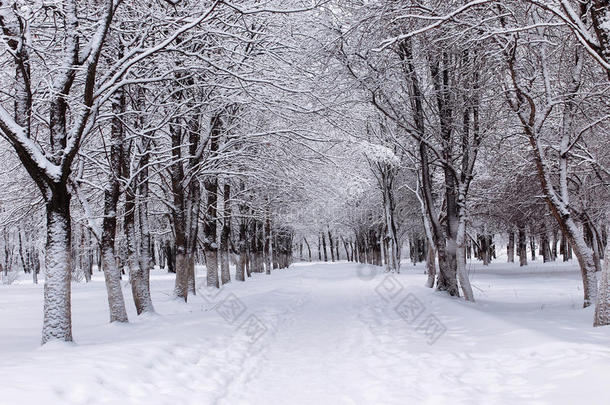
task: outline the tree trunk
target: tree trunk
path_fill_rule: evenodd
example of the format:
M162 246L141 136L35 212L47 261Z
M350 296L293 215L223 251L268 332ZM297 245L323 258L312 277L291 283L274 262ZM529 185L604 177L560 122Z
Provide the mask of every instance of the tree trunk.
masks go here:
M513 231L509 231L509 236L507 248L507 262L512 263L514 262L515 254L515 235Z
M518 230L518 252L519 256L520 266L527 266L528 262L527 257L527 246L526 233L524 228L520 226Z
M270 275L271 273L273 258L272 235L270 217L269 210L267 207L267 211L265 221L265 239L264 246L265 268L266 275Z
M552 261L551 260L551 253L548 236L547 232L543 229L540 233L539 237L540 241L540 248L544 263Z
M334 243L330 229L328 229L328 237L330 250L331 256L331 261L334 262L335 260Z
M116 261L115 248L115 239L117 219L116 214L117 204L119 196L119 184L117 179L111 176L104 192L104 215L100 248L100 252L102 267L104 274L108 300L110 317L110 322L126 322L128 321L123 294L121 286L121 273Z
M324 262L326 262L328 261L326 245L326 241L325 236L323 232L321 232L322 248L324 258Z
M223 189L223 196L224 200L223 211L223 224L221 234L220 254L221 264L221 284L228 284L231 280L230 271L229 254L230 228L231 217L230 198L230 185L225 182Z
M530 240L530 248L531 256L531 260L534 261L536 260L536 252L535 239L533 235L530 235L529 242Z
M339 244L339 240L337 237L334 244L336 253L335 256L335 258L338 262L340 259L340 255L339 248L340 250Z
M312 255L310 246L306 238L304 238L304 241L307 247L308 251L309 262L313 261L312 260Z
M65 184L60 183L55 185L51 193L51 198L46 202L47 224L47 240L46 245L43 323L42 336L42 345L54 339L72 342L71 305L71 269L72 265L70 256L71 242L70 195Z
M135 224L135 212L136 208L135 201L135 196L132 187L128 187L125 194L125 203L124 230L127 246L127 263L132 294L137 313L139 315L145 312L153 312L152 302L146 279L145 272L139 264L139 262L136 251Z
M176 274L174 290L174 294L177 299L187 302L189 273L187 253L188 253L188 246L186 224L186 217L184 195L184 187L183 183L184 175L183 159L181 150L183 143L183 125L178 119L174 118L170 124L173 163L171 173L171 182L174 208L172 213L173 219L175 242L175 259L174 270Z
M436 258L436 254L435 250L434 245L431 241L428 241L427 253L426 268L427 276L426 287L433 288L434 286L436 274L436 263L435 265Z
M219 288L218 265L218 250L216 240L217 235L216 232L216 210L217 200L216 195L217 183L215 178L213 179L206 180L205 187L207 191L207 210L203 228L205 240L204 241L204 252L206 260L206 285L209 287Z
M245 218L241 218L239 225L239 261L237 265L236 274L236 281L245 281L245 276L247 264L247 240L246 242L247 234L247 223ZM243 216L246 210L245 206L240 205L240 212Z
M457 275L465 300L474 302L474 295L472 289L466 269L465 247L466 229L466 217L460 212L458 220L458 226L456 238L456 266Z
M148 173L148 150L142 158L139 184L139 193L141 200L139 204L140 239L139 256L138 254L139 261L138 265L142 276L141 287L144 291L140 294L142 304L141 308L143 312L154 312L150 290L150 271L153 267L152 248L148 214L148 196L149 192Z
M610 244L607 244L604 256L604 261L598 293L594 319L594 327L610 325Z
M318 235L318 260L321 261L322 261L321 250L321 237L322 236Z

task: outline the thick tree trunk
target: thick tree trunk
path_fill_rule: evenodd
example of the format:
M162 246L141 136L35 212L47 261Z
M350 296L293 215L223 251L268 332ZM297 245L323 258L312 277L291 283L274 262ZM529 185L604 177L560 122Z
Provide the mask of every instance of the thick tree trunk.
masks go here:
M598 292L594 318L594 327L610 325L610 244L607 244L604 256L604 262L601 275L601 279Z
M343 237L344 236L341 236L341 240L343 244L345 252L346 252L346 258L348 262L351 261L350 257L350 253L348 243Z
M117 218L116 217L116 211L119 194L119 185L117 179L111 178L104 192L104 215L100 248L100 252L102 267L104 274L109 307L110 322L126 322L128 321L123 294L121 286L121 272L117 265L115 250L115 239Z
M135 212L136 208L135 201L135 196L132 187L128 187L125 193L124 233L126 238L127 248L127 263L132 294L137 313L139 315L145 312L150 312L154 311L146 277L145 272L139 264L136 247L135 226Z
M586 245L582 234L571 217L564 218L563 230L574 251L580 266L583 280L584 298L583 307L587 307L596 302L597 288L597 281L595 273L595 269L596 269L592 252Z
M334 245L336 253L335 256L335 258L338 262L340 259L340 254L339 249L340 249L339 245L339 241L336 237Z
M324 258L324 262L327 262L328 260L326 245L326 241L325 236L323 232L321 232L322 248Z
M533 235L534 234L530 235L530 240L529 238L530 244L531 260L534 261L536 260L536 250L535 239Z
M431 241L428 241L427 254L426 267L427 279L426 283L426 287L433 288L434 286L436 275L436 267L435 263L436 259L436 254L435 250L434 245Z
M242 218L239 225L239 261L237 265L236 272L236 281L245 281L245 276L247 264L247 224L246 219ZM239 207L242 215L246 212L244 207Z
M558 243L557 230L553 230L553 236L551 249L551 253L552 261L558 260L557 259L558 255L557 246Z
M527 257L527 245L526 234L525 230L521 225L518 230L518 250L520 266L527 266L528 262Z
M312 260L312 255L310 246L306 238L303 238L308 250L308 254L309 262L313 261Z
M259 267L258 269L259 264L258 251L259 227L259 223L256 219L252 219L250 230L250 261L249 259L250 265L250 270L255 273L260 272Z
M138 259L139 259L138 265L140 269L140 273L142 277L141 284L143 291L140 295L142 304L141 307L142 312L137 313L150 312L154 312L150 290L150 271L153 267L152 246L149 226L148 211L148 203L147 201L149 192L148 181L148 151L142 159L139 186L139 193L141 200L139 204L140 243Z
M318 260L321 261L322 261L321 248L321 237L322 236L318 235Z
M187 219L188 233L187 237L188 255L188 289L189 293L196 294L195 266L196 262L197 241L199 226L199 218L201 202L201 194L198 180L194 180L190 182L189 193L189 201L187 205L188 212Z
M245 265L246 269L246 275L248 278L252 276L251 275L252 257L250 252L249 251L246 255L246 261Z
M186 224L186 218L183 181L184 175L183 159L181 150L183 141L182 137L183 129L182 123L177 119L173 119L170 125L172 148L172 155L173 161L171 173L171 182L174 208L172 213L173 219L175 242L175 257L174 270L176 274L174 290L174 294L177 299L187 302L189 273L187 253L188 255L188 246Z
M551 257L551 253L548 236L546 230L542 230L544 231L541 231L539 236L540 240L540 248L544 263L549 262L553 259Z
M267 275L270 275L271 273L273 259L272 236L271 225L268 208L267 210L265 221L265 229L264 227L265 233L264 251L265 263L265 271Z
M474 302L474 295L472 289L466 269L465 247L466 231L466 221L465 216L461 213L458 220L458 226L456 238L456 267L457 275L465 300Z
M34 270L32 274L32 280L34 284L38 284L38 274L40 270L40 253L37 251L35 251L36 259L36 265ZM1 268L1 264L0 266Z
M507 248L507 262L512 263L514 262L515 254L515 235L513 231L509 231L509 236Z
M220 241L221 280L221 284L228 284L231 280L230 271L229 254L230 228L231 217L230 196L230 185L225 182L223 189L223 196L224 200L223 211L223 222Z
M205 179L204 183L207 199L207 205L205 219L203 224L204 242L204 252L206 259L206 283L207 287L212 287L219 288L218 263L218 247L217 243L218 233L218 220L217 215L218 193L218 177L213 175ZM220 115L216 114L211 121L210 150L211 155L216 155L219 145L222 128L222 121Z
M328 229L328 237L330 250L331 256L331 261L334 262L335 260L334 243L330 229Z
M55 340L72 341L71 306L71 259L70 255L71 245L70 195L65 184L56 184L49 200L46 204L47 222L47 240L46 245L43 323L42 336L42 344Z

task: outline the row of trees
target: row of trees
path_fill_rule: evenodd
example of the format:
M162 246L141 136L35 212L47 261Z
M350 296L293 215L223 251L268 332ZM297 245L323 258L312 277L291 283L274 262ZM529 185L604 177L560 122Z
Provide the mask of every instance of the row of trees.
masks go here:
M508 260L514 260L515 244L522 264L526 264L526 237L537 238L545 261L557 257L557 244L566 259L573 253L581 267L585 307L597 303L594 325L610 324L607 271L602 271L601 260L607 241L609 183L608 97L607 28L603 21L610 8L606 1L489 1L461 2L336 2L336 9L321 14L326 19L325 32L334 39L322 45L331 59L325 71L343 72L342 92L349 90L350 101L364 117L354 131L359 142L372 143L362 155L369 163L374 186L351 206L371 205L375 213L368 221L358 221L364 232L379 232L378 243L387 254L389 269L399 270L392 245L401 246L410 233L419 257L427 254L429 286L472 301L474 297L465 265L469 247L487 263L493 255L489 234L501 232L508 235ZM346 217L343 222L348 225L353 219ZM603 274L598 287L597 274Z
M427 261L428 286L474 301L465 258L473 254L488 263L495 256L493 234L507 234L508 261L516 254L525 265L528 238L537 240L545 259L576 257L583 275L584 307L597 302L595 325L610 323L608 275L601 267L607 240L610 165L608 154L608 35L605 20L609 5L601 1L427 1L423 2L277 0L124 2L120 0L29 2L1 0L0 13L3 47L0 77L6 91L0 92L0 134L11 149L2 153L8 163L0 174L7 193L2 198L5 272L19 261L36 276L37 258L44 252L45 296L43 343L53 339L71 340L70 281L77 273L88 279L95 264L104 271L111 321L128 321L120 282L123 270L128 274L137 313L153 311L148 272L156 262L176 272L174 295L183 301L196 292L195 263L206 263L206 287L216 288L230 280L229 263L234 262L238 281L252 272L288 266L296 246L300 255L325 260L342 258L386 266L386 270L400 272L402 247L409 241L412 261ZM46 223L46 234L41 239L40 223Z
M128 321L121 284L122 273L127 273L137 314L154 311L149 284L149 269L162 261L176 273L174 296L184 301L195 292L195 261L206 263L206 286L214 288L231 281L230 262L237 264L236 279L242 281L252 273L287 267L291 262L293 230L283 224L274 214L294 185L286 167L310 156L303 127L285 111L304 109L304 96L294 79L298 55L289 52L297 40L290 32L293 16L317 6L311 2L204 1L124 2L120 0L63 1L51 2L0 1L0 23L3 45L0 79L6 89L0 97L0 135L11 148L3 181L8 189L28 191L2 199L3 224L7 227L5 249L12 251L18 240L23 269L37 273L36 257L44 253L44 321L41 341L72 340L70 282L80 273L88 280L95 264L104 272L111 323ZM36 229L46 221L45 237ZM3 268L8 272L10 254Z

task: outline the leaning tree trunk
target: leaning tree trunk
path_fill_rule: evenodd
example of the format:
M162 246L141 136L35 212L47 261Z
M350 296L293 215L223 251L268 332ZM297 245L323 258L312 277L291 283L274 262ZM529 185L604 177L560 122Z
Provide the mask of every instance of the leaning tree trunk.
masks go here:
M571 217L568 217L563 220L562 228L578 260L581 271L583 281L584 297L583 307L587 307L596 302L598 288L595 270L596 269L592 252L586 245L584 241L584 237Z
M305 244L306 244L308 250L308 254L309 262L313 261L312 260L312 255L310 245L305 237L303 239Z
M556 192L552 184L551 179L542 154L538 140L529 127L524 126L532 147L535 162L538 176L548 207L558 223L562 232L572 247L576 256L580 266L583 283L584 300L583 307L587 307L596 302L597 288L596 271L592 250L588 248L585 242L583 234L574 221L571 213L568 207L567 178L567 157L562 157L560 161L560 181L561 195Z

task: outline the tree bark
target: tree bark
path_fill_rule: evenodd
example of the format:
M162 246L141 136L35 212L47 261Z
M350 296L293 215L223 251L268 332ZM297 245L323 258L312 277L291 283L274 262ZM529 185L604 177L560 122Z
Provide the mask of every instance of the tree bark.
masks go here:
M175 297L180 300L187 302L189 273L187 253L188 251L188 244L186 231L186 218L183 181L184 177L184 172L181 149L183 144L182 139L182 129L181 124L178 119L174 119L170 126L172 149L172 155L173 161L171 173L171 183L173 195L173 218L175 245L175 265L174 269L176 273L174 292Z
M326 262L328 261L326 245L326 241L325 236L323 232L321 232L322 248L324 258L324 262Z
M508 243L507 248L507 262L512 263L514 262L515 254L515 235L513 231L511 230L508 235L509 235Z
M519 256L520 266L527 266L528 262L527 257L527 246L526 233L524 227L520 226L518 230L518 252Z
M270 275L271 273L273 258L272 236L269 207L267 207L265 219L265 228L264 226L265 234L264 250L265 264L265 271L267 275Z
M117 222L117 206L120 195L120 186L119 179L121 168L123 164L123 144L124 132L123 125L119 116L123 108L120 97L113 99L113 110L115 114L112 120L111 128L110 160L109 165L111 169L104 191L104 214L100 247L100 252L107 292L110 316L110 322L124 322L128 321L121 284L121 273L116 260L115 242Z
M304 236L304 242L306 245L308 250L308 254L309 262L313 261L312 260L312 255L310 246L306 238Z
M335 260L334 243L330 229L329 227L328 232L328 236L329 244L331 255L331 262L334 262Z
M607 244L604 256L605 257L602 271L594 317L594 327L610 325L610 244Z
M42 339L42 345L54 339L72 342L71 305L71 270L72 266L70 254L71 248L71 238L70 195L65 184L59 183L51 191L51 198L46 202L47 225L47 234L45 266L44 301Z
M153 267L152 249L153 245L151 241L148 213L149 177L148 165L149 161L149 153L147 147L140 164L141 167L139 177L139 194L141 199L139 203L140 241L139 253L138 257L139 261L138 263L142 277L141 286L145 291L140 295L142 304L141 308L142 312L154 312L150 290L150 271Z
M231 282L229 256L229 250L231 213L230 198L230 184L226 181L223 188L223 196L224 200L223 211L223 222L221 234L220 254L221 260L221 284L226 284Z

